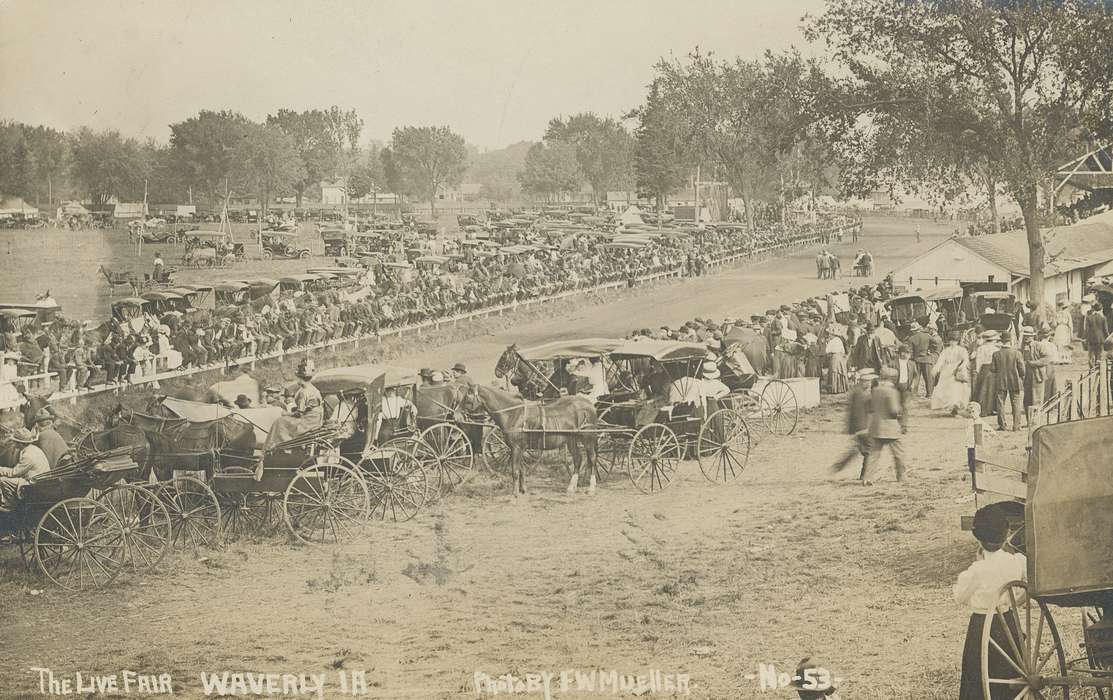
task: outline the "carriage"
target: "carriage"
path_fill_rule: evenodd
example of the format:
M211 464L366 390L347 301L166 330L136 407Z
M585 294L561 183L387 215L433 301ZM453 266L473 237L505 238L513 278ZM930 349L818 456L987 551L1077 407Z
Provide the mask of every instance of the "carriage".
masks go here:
M150 489L129 483L142 469L129 447L92 453L74 453L50 471L35 477L18 489L16 508L10 512L0 512L0 532L12 535L25 566L40 572L51 582L65 589L80 590L107 587L124 569L151 570L161 562L171 544L171 525L168 511Z
M512 345L500 359L495 375L502 377L514 375L520 388L540 378L542 397L553 397L569 375L562 365L572 359L593 358L595 382L602 381L606 386L593 388L599 418L596 426L582 430L598 434L597 454L601 475L624 467L636 488L645 493L654 493L668 487L675 478L680 461L689 458L696 459L705 478L719 484L735 479L744 469L749 458L751 436L747 413L760 406L760 394L755 398L751 387L756 377L731 376L726 382L731 394L704 402L670 402L667 396L670 386L696 382L709 353L702 344L642 339L634 341L594 338L574 341L559 341L520 351ZM490 464L505 463L508 448L495 430L485 438L483 451ZM536 451L544 448L546 430L540 429L528 444ZM554 363L555 369L551 375L537 364ZM791 428L795 428L795 411L793 407Z
M350 238L350 234L347 230L340 228L326 228L321 230L320 234L324 245L324 254L327 256L347 256L352 247Z
M874 264L872 255L867 252L863 253L859 253L855 258L853 267L854 271L854 276L861 277L870 277L873 273Z
M1000 588L997 609L985 619L981 643L982 686L986 698L996 688L1012 697L1069 698L1072 689L1093 688L1099 698L1113 697L1113 537L1113 486L1108 478L1108 436L1113 428L1113 416L1046 425L1033 431L1026 473L1026 495L1013 504L1023 511L1022 541L1016 546L1027 555L1027 581L1012 581ZM1080 609L1083 657L1072 658L1051 613L1052 607Z

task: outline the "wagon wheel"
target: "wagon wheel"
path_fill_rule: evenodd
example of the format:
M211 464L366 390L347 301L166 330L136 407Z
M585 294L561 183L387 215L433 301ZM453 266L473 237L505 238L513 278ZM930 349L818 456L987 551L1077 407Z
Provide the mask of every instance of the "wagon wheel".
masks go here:
M767 429L771 433L777 435L788 435L795 431L798 420L798 403L794 392L788 384L780 380L770 379L762 391L760 397L760 406L762 418Z
M306 544L337 542L360 531L369 514L370 499L367 485L358 471L338 462L323 462L301 467L287 487L283 499L283 516L288 529L295 539Z
M310 256L310 251L308 250L302 250L298 253L298 257L301 259L308 259Z
M1011 606L1005 613L998 610L986 615L982 631L981 653L982 685L984 697L992 697L990 688L1005 687L1009 697L1050 698L1069 700L1069 689L1065 686L1052 686L1047 683L1046 667L1052 656L1057 657L1059 677L1066 677L1067 664L1060 636L1047 606L1043 601L1029 596L1027 584L1022 581L1011 581L999 590L998 600ZM995 628L996 636L990 636Z
M420 434L414 454L430 476L432 497L436 498L452 490L469 478L473 474L474 460L469 439L460 427L451 423L440 423L427 428Z
M496 427L486 429L481 447L485 466L489 471L504 474L509 473L511 460L511 450L501 430Z
M179 241L178 235L172 234L166 237L166 242L169 244L176 245Z
M599 435L596 451L596 457L600 481L606 480L611 474L623 468L626 462L628 446L628 441L611 432L604 432Z
M1088 631L1091 626L1102 620L1102 612L1100 608L1084 608L1082 612L1082 617L1083 639L1088 640ZM1100 675L1094 674L1098 677L1109 679L1113 671L1105 670L1109 667L1104 667L1095 654L1095 650L1088 641L1084 644L1087 654L1088 668L1094 670L1102 669ZM1106 700L1107 696L1102 688L1096 686L1094 689L1099 700Z
M730 408L722 408L711 414L701 426L697 439L697 457L701 471L708 480L718 484L734 480L743 471L747 464L750 450L750 435L748 426L742 414Z
M264 535L272 529L278 507L276 498L271 494L248 492L222 492L216 494L220 509L220 519L222 532L227 540L233 541L244 537ZM238 466L228 466L223 468L222 473L231 474L254 475L254 470L246 467Z
M360 465L369 491L370 503L370 517L376 520L407 521L414 517L425 503L428 496L428 478L424 468L409 449L387 449L379 453L385 457L377 463L366 461Z
M167 508L171 519L174 543L184 543L192 547L218 547L222 541L221 518L221 508L216 496L208 485L198 478L187 476L178 476L159 485L155 493Z
M273 254L268 250L264 250L261 256L262 260L270 260L273 258Z
M109 507L119 520L123 528L123 541L126 548L127 562L134 567L149 571L154 570L170 549L173 537L170 514L163 502L151 490L135 484L120 484L109 489L96 499Z
M644 493L651 494L665 489L672 483L682 456L682 449L675 433L667 426L655 422L641 428L634 436L629 446L627 466L628 473L635 487Z
M40 569L49 580L63 588L71 590L85 590L104 587L114 580L126 563L127 553L123 538L123 528L119 520L106 504L87 498L71 498L59 502L46 511L37 524L34 537L34 557Z
M34 534L32 530L24 527L19 529L16 533L17 542L21 560L24 565L29 571L37 568L37 563L34 552Z

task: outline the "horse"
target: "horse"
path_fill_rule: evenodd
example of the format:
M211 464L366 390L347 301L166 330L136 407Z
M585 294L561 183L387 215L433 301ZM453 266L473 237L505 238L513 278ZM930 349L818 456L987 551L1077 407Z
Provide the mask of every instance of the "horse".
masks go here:
M508 377L511 385L515 386L523 397L532 400L540 399L547 393L559 392L559 388L553 385L548 375L532 363L524 360L519 352L517 344L511 344L500 356L495 369L495 376L500 379Z
M542 403L527 401L519 396L490 387L473 384L464 388L461 406L465 411L484 411L489 415L503 435L511 451L512 486L515 496L526 493L522 456L533 431L554 431L543 433L540 442L536 438L530 443L547 451L567 446L572 457L574 468L567 490L568 495L574 494L578 485L583 458L587 458L590 474L588 494L594 494L598 477L597 449L598 434L590 430L598 424L596 410L590 400L581 396L566 397Z

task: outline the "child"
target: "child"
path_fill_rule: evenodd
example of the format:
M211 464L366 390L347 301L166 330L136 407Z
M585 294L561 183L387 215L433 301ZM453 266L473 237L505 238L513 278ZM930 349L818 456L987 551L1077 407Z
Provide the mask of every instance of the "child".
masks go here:
M1011 650L1003 621L1012 628L1016 623L1015 611L1008 611L1003 618L994 613L1008 603L998 599L998 592L1007 582L1026 579L1026 558L1021 554L1007 552L1002 549L1009 536L1008 522L1001 510L991 505L977 511L974 518L973 533L980 546L975 562L959 575L953 589L954 601L969 607L971 612L963 653L959 700L996 700L1000 698L1013 698L1017 688L1001 684L991 689L991 698L985 698L983 691L981 659L982 634L986 615L994 615L990 636L1002 650ZM1016 675L1009 661L990 644L989 669L991 678L1010 678ZM1011 632L1014 639L1021 639L1019 632L1015 627Z

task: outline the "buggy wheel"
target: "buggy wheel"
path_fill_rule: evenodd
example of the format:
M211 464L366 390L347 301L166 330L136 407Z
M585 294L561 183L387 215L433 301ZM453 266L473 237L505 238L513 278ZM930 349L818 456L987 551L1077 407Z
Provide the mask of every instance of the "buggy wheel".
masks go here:
M222 543L221 512L219 502L210 487L198 478L187 476L178 476L159 485L156 494L168 510L171 520L174 544L185 544L191 547L217 547Z
M788 435L795 431L798 420L798 403L794 392L788 384L778 379L770 379L762 391L760 397L760 408L763 421L767 430L771 433L777 435Z
M151 490L135 484L121 484L108 489L96 499L109 507L119 520L123 528L123 541L126 548L127 563L136 568L149 571L155 569L169 551L172 541L172 528L170 515L166 507Z
M991 697L992 688L1006 688L1008 697L1052 698L1069 700L1069 689L1065 686L1051 686L1044 681L1052 670L1046 668L1052 657L1056 657L1059 677L1066 677L1067 664L1060 636L1047 605L1042 601L1029 596L1027 583L1020 581L1013 581L1004 585L998 592L998 605L1007 604L1010 608L1005 612L995 609L993 613L986 615L982 630L981 650L982 688L985 697Z
M434 498L441 496L452 490L468 479L473 474L474 458L468 437L460 427L451 423L441 423L429 427L421 432L414 452L415 456L431 477L432 494Z
M1101 643L1090 639L1090 627L1102 620L1102 610L1098 608L1082 608L1082 625L1084 644L1087 653L1088 669L1101 669L1105 667L1102 660L1099 660L1095 650L1096 644ZM1104 700L1108 697L1101 687L1093 687L1099 700ZM1108 670L1101 675L1108 678Z
M261 255L261 259L269 261L273 258L273 254L268 250L264 250Z
M599 477L600 481L606 480L612 473L616 472L624 467L627 455L628 444L626 440L610 432L605 432L600 434L597 445L596 456Z
M746 468L750 450L750 436L748 426L741 413L730 408L721 408L710 415L701 426L697 440L697 457L701 471L708 480L718 484L734 480Z
M34 537L34 558L43 574L56 585L69 590L85 590L105 587L113 581L125 565L127 558L122 525L111 509L105 504L89 498L71 498L59 502L46 511L37 524Z
M299 470L286 488L283 498L283 514L288 530L295 539L305 544L315 544L338 542L361 531L368 516L370 503L368 487L363 478L357 471L335 460L306 465Z
M669 427L655 422L641 428L634 436L629 446L627 466L628 473L635 487L644 493L650 494L664 490L670 485L675 477L682 454L681 447L676 435Z
M35 558L34 543L34 535L33 531L26 528L20 528L16 534L21 561L29 572L38 566Z
M233 541L246 537L259 536L268 533L273 525L276 508L276 498L271 494L252 492L216 492L220 510L221 530L226 540ZM238 466L223 467L222 474L234 474L246 479L254 477L254 469Z
M302 250L298 253L298 257L301 259L308 259L311 255L309 250Z
M500 429L496 427L486 429L482 443L482 450L485 467L490 471L502 474L509 474L511 462L511 449Z
M172 234L165 239L168 244L176 245L179 241L178 237Z
M398 522L410 520L421 510L428 496L428 478L424 469L411 450L403 448L399 449L386 448L378 452L378 457L362 461L360 467L369 491L371 519Z

